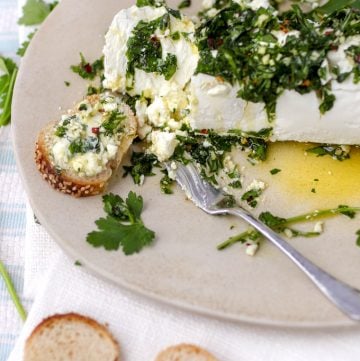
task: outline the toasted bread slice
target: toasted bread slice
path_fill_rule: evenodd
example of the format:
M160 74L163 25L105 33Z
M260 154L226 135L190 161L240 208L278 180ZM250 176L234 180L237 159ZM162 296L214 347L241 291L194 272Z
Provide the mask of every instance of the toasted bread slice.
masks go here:
M35 156L36 163L45 180L54 188L64 193L79 197L95 195L103 191L114 170L118 168L123 157L136 137L137 129L137 120L130 108L125 104L121 102L120 98L111 94L91 95L81 102L72 110L62 117L61 121L49 123L39 134L36 145Z
M119 346L106 327L102 325L90 318L72 313L68 314L58 315L52 316L42 321L33 331L26 342L24 352L24 361L58 361L62 360L73 361L120 361L120 351Z
M205 350L197 346L188 344L182 344L170 347L162 351L157 357L155 361L217 361L217 359Z

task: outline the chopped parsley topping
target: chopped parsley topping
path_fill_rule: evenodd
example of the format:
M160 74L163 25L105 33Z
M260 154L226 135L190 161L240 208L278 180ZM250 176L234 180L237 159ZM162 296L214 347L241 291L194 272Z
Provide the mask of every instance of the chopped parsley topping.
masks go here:
M253 162L266 159L267 145L264 137L269 133L263 131L256 133L248 134L235 131L224 134L219 134L212 130L193 130L187 129L187 136L177 135L177 139L179 143L171 159L178 161L184 164L194 161L201 167L201 173L202 177L213 185L217 186L218 182L215 177L225 168L225 157L232 151L233 147L237 146L242 150L248 152L249 159ZM241 184L239 179L235 179L239 177L239 174L234 174L234 170L229 170L228 174L230 179L234 180L230 183L232 188L241 188Z
M149 73L155 72L164 75L166 80L170 80L177 70L177 57L173 54L168 54L164 60L163 58L161 42L155 34L156 30L160 30L163 34L166 30L170 30L170 13L168 12L159 18L149 22L144 21L140 21L133 30L132 35L129 39L127 45L128 49L126 54L128 61L127 75L129 88L131 88L136 68Z
M100 146L98 137L94 136L91 136L84 139L80 138L78 138L72 141L69 146L69 151L72 155L77 154L82 154L86 153L90 151L97 152L100 150Z
M332 145L327 144L323 145L320 145L306 150L307 153L309 153L317 155L318 157L329 156L336 160L342 161L350 158L350 153L351 147L349 146L337 145Z
M281 172L281 169L273 168L275 169L270 170L270 173L273 175L275 175Z
M182 9L187 8L191 6L191 0L184 0L180 2L178 6L178 9Z
M271 8L261 8L255 11L235 3L231 3L220 11L215 17L206 19L197 31L197 42L200 52L200 60L198 65L197 72L220 77L231 83L239 86L238 96L248 101L265 103L269 120L273 120L276 110L277 98L286 90L294 90L301 94L315 91L319 99L319 108L322 114L331 109L335 101L335 97L331 92L330 83L325 81L323 64L328 52L337 48L341 43L341 39L359 33L360 14L357 9L340 7L329 16L313 12L304 14L298 6L293 5L292 9L280 15ZM349 49L349 55L358 58L358 49ZM359 70L357 63L354 69L355 81L358 81ZM276 38L280 32L287 39L282 43ZM212 50L217 50L217 57L212 56Z
M135 193L131 191L125 201L119 196L111 193L107 195L103 196L104 209L107 215L107 218L101 218L95 222L99 230L88 233L86 241L94 247L103 247L107 250L117 250L121 247L125 255L131 255L140 252L145 246L149 246L153 241L155 237L155 233L146 227L141 219L141 215L143 208L143 198Z
M136 2L136 6L141 7L149 6L156 7L160 7L165 5L165 1L163 0L137 0Z
M84 79L93 80L96 76L100 75L103 71L104 70L103 57L94 61L95 62L91 63L87 61L82 53L80 53L80 57L81 61L78 65L72 65L71 68L72 71L77 74Z
M256 189L252 189L243 194L243 195L241 198L241 200L248 202L247 203L251 208L255 208L257 206L258 202L257 198L263 193L263 190L258 188Z
M165 174L162 178L160 182L160 188L162 193L165 194L170 195L168 194L173 194L173 192L172 187L175 181L169 177L167 170L164 170L163 173Z
M125 170L124 177L130 174L135 184L140 185L143 183L145 176L154 176L153 167L158 165L159 162L156 156L152 154L143 153L139 152L133 152L131 158L131 166L123 166L124 172Z
M101 127L105 130L105 135L112 135L119 131L120 128L122 123L126 118L126 117L123 113L118 110L114 110L108 115L107 119L103 122Z

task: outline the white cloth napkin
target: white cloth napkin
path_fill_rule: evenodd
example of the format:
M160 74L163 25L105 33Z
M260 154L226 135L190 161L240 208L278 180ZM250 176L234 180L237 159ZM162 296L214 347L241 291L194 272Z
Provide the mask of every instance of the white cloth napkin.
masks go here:
M50 268L40 287L21 336L9 361L21 361L24 341L33 329L43 318L56 313L77 312L91 317L103 323L108 323L111 330L121 345L122 361L136 361L153 360L158 352L167 346L183 342L194 343L206 348L222 361L248 361L277 360L307 361L316 360L339 361L356 361L360 359L360 350L358 342L360 334L358 329L308 330L289 330L224 322L190 313L143 298L98 279L60 253L51 260ZM38 242L34 238L33 245Z

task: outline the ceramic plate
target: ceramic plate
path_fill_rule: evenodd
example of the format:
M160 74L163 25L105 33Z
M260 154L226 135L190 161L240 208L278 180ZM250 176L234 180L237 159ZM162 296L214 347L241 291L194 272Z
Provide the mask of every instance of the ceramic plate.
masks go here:
M246 225L231 217L210 217L197 208L178 190L173 196L161 195L158 177L148 178L143 187L135 187L130 177L123 179L120 171L110 184L109 191L125 196L131 189L142 195L145 202L144 221L157 235L155 243L137 255L126 257L121 251L110 252L92 247L85 242L87 233L95 229L94 221L103 215L101 196L84 199L75 199L54 191L43 181L34 164L34 145L38 132L49 120L58 119L61 113L83 97L87 83L69 70L69 65L78 63L80 50L92 61L100 56L104 41L104 35L114 15L122 8L132 5L134 1L122 0L62 0L35 37L23 61L16 86L13 107L13 137L18 165L28 195L37 217L49 233L70 257L83 263L87 268L122 287L183 308L226 319L259 323L294 326L325 326L351 324L348 320L332 306L291 262L270 244L264 244L255 258L246 255L240 244L220 253L215 246L230 236L245 229ZM268 185L263 201L257 212L266 209L282 216L290 216L321 207L348 203L360 205L360 195L354 191L357 183L349 176L358 168L350 162L339 168L335 161L315 158L308 162L298 145L278 145L269 153L269 162L255 168L242 159L243 164L250 175L265 181ZM317 264L341 279L360 288L360 251L355 245L355 232L360 227L358 221L340 217L326 223L325 233L320 237L312 239L292 239L294 246ZM310 192L310 184L316 176L321 178L317 194ZM270 176L269 169L276 166L283 171L275 176ZM349 180L336 185L348 172ZM69 81L72 85L66 88L64 81ZM173 7L179 1L168 1Z

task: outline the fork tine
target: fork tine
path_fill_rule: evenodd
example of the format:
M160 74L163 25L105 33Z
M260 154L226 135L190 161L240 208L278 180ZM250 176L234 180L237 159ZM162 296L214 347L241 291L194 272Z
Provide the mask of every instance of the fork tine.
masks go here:
M215 188L207 182L202 179L196 167L192 164L184 165L180 163L176 162L177 167L175 171L176 175L175 177L177 182L188 197L190 199L199 207L205 210L208 210L219 201L219 199L223 197L221 192ZM168 170L174 171L170 165L171 164L166 164Z

